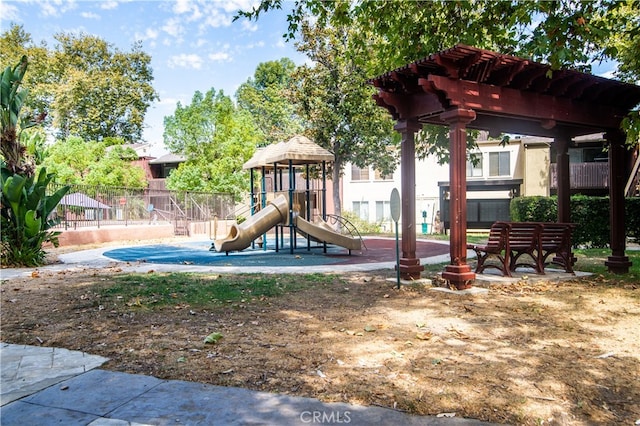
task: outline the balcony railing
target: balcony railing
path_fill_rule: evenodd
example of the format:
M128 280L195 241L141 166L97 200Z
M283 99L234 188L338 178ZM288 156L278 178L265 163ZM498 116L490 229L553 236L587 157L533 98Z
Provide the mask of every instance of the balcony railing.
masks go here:
M570 163L570 188L582 190L589 189L603 189L608 188L609 176L608 178L609 171L608 162L591 162L589 163ZM551 164L550 175L550 183L551 189L557 189L557 164Z

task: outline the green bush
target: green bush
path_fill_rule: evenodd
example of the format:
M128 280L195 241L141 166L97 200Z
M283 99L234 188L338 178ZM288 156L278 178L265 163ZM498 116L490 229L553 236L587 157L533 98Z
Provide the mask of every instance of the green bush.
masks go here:
M361 234L375 234L380 233L381 229L381 224L377 223L373 223L366 221L362 219L354 213L349 211L343 211L342 216L350 222L357 230Z
M510 206L510 212L512 221L517 222L555 222L557 219L557 197L553 196L554 197L530 196L532 197L519 197L512 199Z
M573 245L591 248L608 247L610 238L609 209L609 197L596 197L580 195L575 195L570 198L571 222L576 224L576 228L573 234ZM557 196L547 197L536 196L532 197L520 197L512 199L510 207L511 217L513 221L553 222L557 221ZM625 203L625 210L626 232L627 236L638 240L640 236L640 198L626 198Z
M626 199L625 208L626 208L625 215L626 226L627 236L634 239L636 242L640 242L640 197L634 197Z
M69 190L68 186L59 189L51 195L47 195L47 187L53 178L53 174L47 174L43 167L36 178L32 177L25 177L2 167L0 177L1 196L0 215L2 264L14 266L37 266L43 264L46 256L42 246L45 242L50 242L57 246L58 242L57 238L58 232L52 232L48 230L59 223L59 218L50 218L60 200Z

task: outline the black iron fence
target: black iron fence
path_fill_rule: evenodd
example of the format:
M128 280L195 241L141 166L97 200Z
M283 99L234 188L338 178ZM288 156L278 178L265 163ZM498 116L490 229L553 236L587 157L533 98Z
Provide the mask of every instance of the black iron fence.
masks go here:
M75 229L85 227L98 227L112 225L119 225L165 223L169 222L173 224L177 234L182 234L182 230L186 231L190 222L204 222L229 216L235 209L235 202L230 194L186 192L152 189L136 189L117 187L77 185L71 185L71 189L60 202L55 213L61 219L58 229ZM49 190L54 191L63 185L51 184Z

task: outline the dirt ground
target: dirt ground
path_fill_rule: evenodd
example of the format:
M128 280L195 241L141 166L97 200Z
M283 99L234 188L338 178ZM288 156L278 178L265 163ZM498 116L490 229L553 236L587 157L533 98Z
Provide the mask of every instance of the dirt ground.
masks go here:
M4 281L1 286L1 338L3 342L61 347L111 358L103 368L131 373L254 389L359 404L380 406L422 415L450 414L501 423L577 425L636 424L640 416L640 285L615 286L600 277L571 282L491 286L488 295L454 295L422 287L405 286L398 290L386 278L395 276L393 271L339 274L332 282L280 297L254 298L220 307L196 308L181 304L154 310L118 301L104 305L97 294L122 270L114 268L76 272L39 272L28 278ZM214 331L224 335L216 344L204 344L204 338Z

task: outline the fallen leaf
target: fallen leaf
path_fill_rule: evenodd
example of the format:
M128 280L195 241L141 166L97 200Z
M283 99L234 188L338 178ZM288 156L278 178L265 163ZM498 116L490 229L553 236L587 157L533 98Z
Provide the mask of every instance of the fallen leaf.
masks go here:
M433 334L429 331L425 331L427 332L418 333L415 335L416 339L423 340L430 340L433 336Z
M223 336L221 333L217 332L213 332L204 339L204 344L217 343L221 338L222 340Z
M40 276L38 271L32 271L31 276L33 278L39 278Z

